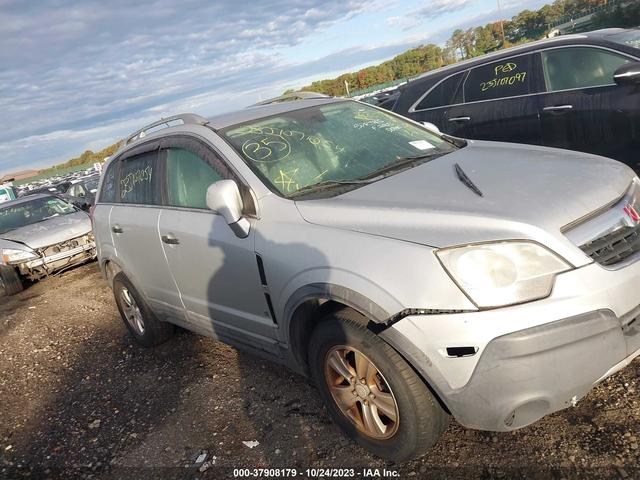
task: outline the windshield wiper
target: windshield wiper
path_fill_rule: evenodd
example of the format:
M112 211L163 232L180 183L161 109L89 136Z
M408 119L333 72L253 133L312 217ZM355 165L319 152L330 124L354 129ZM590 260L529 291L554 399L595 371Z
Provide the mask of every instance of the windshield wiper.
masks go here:
M360 178L360 180L371 180L406 166L412 166L413 164L425 159L434 159L446 153L438 151L436 152L431 152L413 156L397 156L396 161L386 165L378 169L373 171L365 176Z
M328 180L314 184L308 185L301 188L287 197L288 198L293 198L305 193L320 191L338 187L346 185L356 185L372 183L370 181L361 179L356 180Z

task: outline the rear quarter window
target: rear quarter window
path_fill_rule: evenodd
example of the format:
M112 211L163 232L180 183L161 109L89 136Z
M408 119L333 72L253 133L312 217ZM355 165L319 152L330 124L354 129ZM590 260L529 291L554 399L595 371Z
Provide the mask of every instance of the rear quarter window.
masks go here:
M532 84L534 77L532 70L532 55L526 55L490 63L474 68L470 72L465 82L464 90L465 102L470 102L510 97L529 94L533 91Z
M467 72L461 72L445 79L435 86L418 104L414 110L421 110L445 106L462 102L462 90L460 87L466 73Z
M100 202L107 203L112 203L116 201L116 186L115 177L116 163L112 162L109 166L104 174L101 190L100 197Z

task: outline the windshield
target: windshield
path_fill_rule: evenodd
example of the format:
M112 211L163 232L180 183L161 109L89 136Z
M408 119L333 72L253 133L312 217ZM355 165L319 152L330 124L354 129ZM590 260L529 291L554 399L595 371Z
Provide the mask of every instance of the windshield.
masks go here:
M0 207L0 234L29 225L41 222L53 217L65 215L76 212L76 208L60 199L53 197L45 197Z
M609 39L617 43L633 47L633 48L640 49L640 29L634 29L621 33L610 35Z
M351 101L311 107L293 111L228 128L222 131L250 167L259 174L269 187L286 197L293 197L299 189L312 190L314 185L325 186L330 182L344 182L360 180L387 166L391 172L394 163L405 164L406 157L438 156L457 149L441 138L410 122L372 107Z

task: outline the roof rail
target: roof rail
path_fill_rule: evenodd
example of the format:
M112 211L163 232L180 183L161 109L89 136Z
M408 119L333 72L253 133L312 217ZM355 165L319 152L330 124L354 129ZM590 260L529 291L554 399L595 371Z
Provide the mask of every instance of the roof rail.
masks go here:
M149 131L157 127L164 126L163 128L168 128L176 125L185 124L183 125L190 124L205 125L209 122L207 119L199 115L190 113L185 113L163 118L140 129L125 139L125 145L127 145L134 141L144 138L147 134L152 133Z
M280 96L265 100L252 105L250 106L260 106L289 101L309 99L330 98L330 96L320 93L316 92L302 91L294 92L286 93Z

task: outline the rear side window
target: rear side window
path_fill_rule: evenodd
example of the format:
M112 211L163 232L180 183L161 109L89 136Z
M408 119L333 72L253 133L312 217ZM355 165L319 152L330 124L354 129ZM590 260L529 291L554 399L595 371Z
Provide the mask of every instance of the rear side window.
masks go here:
M616 70L630 61L628 58L602 49L586 47L572 47L542 51L542 63L547 91L555 91L609 85L614 83L613 76Z
M213 183L223 179L223 176L204 160L190 151L180 148L168 148L167 153L167 200L169 205L180 207L206 209L206 190Z
M153 205L158 203L158 196L156 164L157 153L155 151L120 160L119 179L119 203Z
M100 197L100 202L111 203L116 202L116 190L115 175L116 163L112 162L109 166L104 174L104 179L103 179Z
M429 92L427 96L423 98L414 110L421 110L445 106L462 102L462 90L460 87L466 73L467 72L461 72L443 80L443 81L438 84Z
M525 55L491 63L472 69L467 77L464 88L465 102L470 102L517 96L532 93L533 74L532 69L532 55Z

